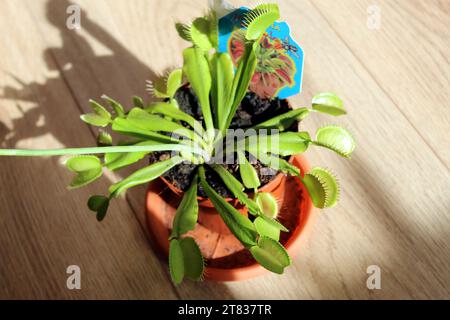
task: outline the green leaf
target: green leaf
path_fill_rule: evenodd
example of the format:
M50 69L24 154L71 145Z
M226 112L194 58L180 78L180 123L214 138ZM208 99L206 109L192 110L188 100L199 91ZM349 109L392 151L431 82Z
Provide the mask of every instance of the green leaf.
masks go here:
M261 38L264 33L274 22L280 18L279 8L277 4L263 4L258 6L246 13L244 20L244 26L247 27L246 40L257 40Z
M244 191L244 186L226 169L222 166L215 164L210 165L220 177L226 186L238 200L239 202L247 207L250 213L257 215L261 214L260 208L255 201L251 200L248 196Z
M339 199L340 192L340 188L336 178L331 172L325 169L321 168L315 168L303 177L302 181L307 189L313 203L315 207L320 208L329 208L335 206Z
M310 114L310 110L306 108L297 108L299 109L292 110L280 115L268 120L253 127L252 129L277 129L281 131L284 131L292 126L296 121L300 121L306 118Z
M161 117L157 115L150 114L146 111L142 109L138 108L133 108L129 113L127 119L115 119L114 124L117 120L124 123L127 122L132 126L140 129L145 131L162 132L168 132L174 134L180 135L188 138L194 140L198 139L193 131L186 128L180 124L166 119Z
M117 118L113 120L112 129L114 131L125 135L142 138L165 143L178 143L177 139L155 132L142 128L137 124L125 118Z
M257 65L257 59L255 51L255 45L260 45L257 43L249 42L245 44L245 49L244 53L239 62L233 81L232 88L230 92L231 97L229 100L229 107L227 107L228 113L224 115L225 122L221 123L220 129L222 133L228 128L235 114L237 109L248 90L251 81Z
M124 117L125 115L124 107L118 102L106 95L103 95L102 98L103 99L108 102L118 117Z
M315 144L329 149L335 152L344 157L349 158L353 152L356 145L354 140L351 134L345 129L341 127L335 126L328 126L321 128L317 131Z
M184 234L192 230L194 230L198 219L198 211L199 209L197 199L198 179L197 174L193 179L191 183L190 187L187 192L185 192L182 200L180 204L177 209L174 221L171 235L170 239L177 238L181 237Z
M202 50L207 52L213 48L214 48L214 44L211 42L210 35L211 30L210 29L210 24L207 18L201 17L194 20L190 29L190 34L192 41L194 45Z
M320 93L313 98L312 103L312 107L313 109L326 114L337 116L343 115L347 113L343 105L343 101L336 95L332 93Z
M95 196L90 197L88 201L88 206L90 210L97 213L96 217L98 221L103 221L106 215L109 206L110 200L108 197L95 195Z
M202 278L204 270L204 261L198 246L193 238L188 237L180 240L174 239L170 240L169 255L169 268L172 280L178 286L183 280L185 276L192 280L198 281Z
M196 132L202 137L204 137L204 130L201 123L191 116L184 112L178 109L169 103L163 103L155 103L151 105L145 110L150 113L155 114L160 114L178 121L183 121L193 128L195 132Z
M183 51L184 62L183 71L187 78L199 101L207 129L210 130L214 129L210 105L210 93L212 82L208 62L201 49L195 48L188 48Z
M129 153L109 153L105 154L105 162L104 164L109 170L114 171L118 170L135 163L144 158L148 154L152 152L131 152ZM134 145L138 146L161 145L162 143L154 141L143 141Z
M282 274L285 268L291 264L291 260L285 248L278 242L270 238L266 237L261 237L258 242L258 246L255 246L250 249L250 251L257 262L262 266L270 271L278 274Z
M158 162L139 170L135 172L125 179L115 184L110 187L109 191L113 197L118 197L121 193L130 188L138 185L150 182L159 177L166 172L175 166L183 162L183 158L176 156L162 162Z
M199 175L203 189L221 216L223 220L230 230L243 245L247 247L254 246L256 243L256 232L253 223L230 204L217 194L214 189L210 187L206 180L204 169L203 167L199 167Z
M77 174L75 178L72 181L70 185L71 188L78 188L86 185L94 181L99 178L102 174L102 166L101 162L99 158L95 156L78 156L70 158L66 161L66 165L69 170Z
M100 131L98 136L97 139L97 145L102 146L111 146L113 142L112 143L112 138L110 134L104 131Z
M261 236L265 236L277 241L279 241L280 235L280 229L276 227L272 224L268 222L264 219L261 217L257 217L254 222L256 230Z
M170 73L167 79L167 95L171 98L173 98L178 89L181 87L182 83L183 72L182 69L176 69Z
M258 153L270 153L280 155L284 157L287 156L299 154L305 152L308 148L311 142L311 138L308 132L284 132L283 133L270 135L258 135L256 140L251 137L247 138L247 150L253 154Z
M211 64L211 69L213 72L213 78L214 80L211 92L212 96L212 101L214 102L215 110L216 122L217 126L226 121L225 117L227 116L227 110L226 110L230 96L230 92L232 88L234 72L234 68L232 60L228 53L216 53L213 57Z
M188 24L181 23L177 23L176 22L175 27L180 37L185 40L191 42L192 40L190 32L190 26L186 25Z
M204 261L200 250L197 244L194 239L190 237L186 237L179 241L179 242L183 256L184 266L184 276L192 280L196 281L201 280L203 275L204 269Z
M179 241L175 239L170 241L169 254L169 268L171 277L174 284L178 285L182 282L184 277L185 271L183 252Z
M97 102L93 100L89 100L90 105L94 111L95 114L105 119L110 120L111 118L111 114L101 105Z
M261 184L256 170L247 159L245 155L242 151L237 151L239 164L239 169L241 177L242 180L246 188L250 189L254 189L259 187Z
M88 113L90 114L85 114L80 116L81 120L86 123L94 126L103 127L107 127L110 122L110 120L102 117L98 115L93 113Z
M277 200L271 193L265 192L260 192L262 193L258 193L255 200L264 215L269 218L274 219L278 216L279 210Z
M136 107L143 109L145 108L145 106L144 102L142 98L137 96L134 96L133 99L133 105Z

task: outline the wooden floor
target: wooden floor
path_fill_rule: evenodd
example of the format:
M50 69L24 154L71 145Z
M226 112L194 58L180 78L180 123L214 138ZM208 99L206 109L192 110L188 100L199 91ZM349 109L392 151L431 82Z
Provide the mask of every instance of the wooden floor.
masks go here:
M342 202L335 208L321 212L309 241L283 276L268 275L258 279L239 283L185 283L177 288L171 284L165 262L157 257L149 245L144 223L144 187L131 191L126 199L114 203L105 222L99 225L84 204L91 193L103 193L115 176L78 191L65 190L72 175L60 165L60 159L0 159L0 298L75 299L81 298L194 299L375 299L450 298L450 0L287 0L280 2L282 15L305 50L306 58L303 93L291 101L297 106L308 105L313 94L323 91L338 92L345 101L350 116L336 119L354 134L359 146L350 162L325 151L310 150L307 155L313 164L329 167L338 173L343 187ZM78 120L79 114L88 110L87 100L106 93L122 101L129 101L132 94L145 95L144 80L154 78L168 68L181 65L181 49L187 44L178 38L172 24L177 20L188 21L204 12L208 2L187 0L76 0L83 9L80 32L66 29L66 9L69 3L64 0L1 0L0 8L0 147L41 148L72 146L89 146L95 143L94 130ZM69 291L66 286L68 265L80 265L82 290ZM370 290L366 287L367 267L374 264L381 268L381 290ZM305 122L304 127L311 130L331 121L328 117L313 116ZM376 21L376 11L381 9L380 20Z

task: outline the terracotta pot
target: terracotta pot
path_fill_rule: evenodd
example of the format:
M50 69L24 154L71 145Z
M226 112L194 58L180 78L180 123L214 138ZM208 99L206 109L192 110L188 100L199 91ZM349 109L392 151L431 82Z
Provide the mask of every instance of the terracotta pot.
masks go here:
M228 229L215 209L203 205L199 210L199 222L194 230L188 233L199 245L203 255L208 261L205 271L205 279L215 281L238 281L253 278L269 272L254 261L251 256ZM279 220L291 231L287 233L282 233L281 240L292 258L297 254L306 239L315 218L312 202L308 194L298 178L279 175L261 190L271 193L279 200L280 208ZM177 207L181 199L181 192L172 188L167 182L157 181L150 184L147 195L147 226L156 248L167 256L169 247L168 239ZM291 162L303 172L307 172L311 169L304 156L295 156ZM236 201L230 199L242 214L247 215L246 209L238 205Z

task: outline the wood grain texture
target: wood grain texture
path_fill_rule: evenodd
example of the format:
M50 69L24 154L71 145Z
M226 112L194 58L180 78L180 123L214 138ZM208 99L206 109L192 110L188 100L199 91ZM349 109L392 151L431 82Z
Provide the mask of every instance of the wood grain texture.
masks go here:
M302 94L291 101L297 106L308 105L313 94L323 91L335 91L344 98L350 116L337 119L320 116L311 117L302 125L313 131L321 125L332 122L343 124L356 136L358 148L352 161L343 160L323 150L311 150L307 155L313 164L329 167L339 174L343 189L342 200L338 207L322 212L309 242L283 276L270 275L239 283L185 283L175 288L170 283L165 264L156 257L145 238L144 204L145 186L128 193L126 201L113 202L109 218L99 225L85 207L87 195L106 191L108 179L80 191L68 192L64 188L71 176L53 159L24 160L0 159L0 177L3 186L0 195L2 233L0 237L0 298L66 298L311 299L450 298L450 190L448 126L448 56L448 36L442 22L449 18L448 6L444 2L382 1L382 28L374 33L365 26L368 2L319 0L309 1L286 0L280 2L282 17L290 23L295 38L299 40L306 53L304 86ZM203 12L207 5L206 1L178 1L134 0L133 5L123 0L93 0L76 1L83 9L80 32L68 30L65 25L67 2L60 0L4 0L0 5L0 30L8 30L0 46L0 85L3 89L0 101L0 135L2 147L23 147L84 146L94 144L94 131L76 120L80 113L88 110L87 99L106 93L126 103L133 94L144 95L144 82L181 63L181 51L187 44L178 39L172 23L177 20L187 21ZM76 292L65 289L65 268L70 264L79 264L83 271L83 290ZM369 291L366 287L368 265L379 265L382 271L382 290ZM414 68L413 50L424 60L421 68ZM27 18L15 20L18 10ZM416 19L409 19L405 12L412 14ZM414 37L410 24L419 36ZM238 6L244 2L231 1ZM13 77L23 81L22 86Z

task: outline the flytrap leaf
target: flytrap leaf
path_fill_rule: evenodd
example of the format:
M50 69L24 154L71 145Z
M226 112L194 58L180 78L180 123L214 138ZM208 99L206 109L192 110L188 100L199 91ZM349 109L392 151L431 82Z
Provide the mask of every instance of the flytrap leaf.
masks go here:
M280 18L279 8L277 4L261 4L248 12L245 16L244 21L244 26L247 28L246 37L247 40L256 40L260 39L265 31L276 21Z
M256 230L261 236L265 236L270 238L276 241L279 241L280 237L280 229L268 222L263 218L261 217L257 217L254 222Z
M134 96L133 99L133 105L138 108L143 109L145 108L145 104L142 98L137 96Z
M120 103L106 95L103 95L102 98L103 99L108 102L111 107L114 111L117 116L119 117L123 117L125 116L125 112L124 108Z
M90 114L85 114L80 116L81 120L84 122L93 126L102 127L107 127L110 122L110 120L97 115L92 113L88 113Z
M312 107L313 109L326 114L337 116L343 115L347 113L343 105L343 101L336 95L332 93L320 93L313 98L312 103Z
M88 206L91 211L96 212L96 217L99 222L103 221L106 215L109 206L110 200L108 197L95 195L89 198L88 202Z
M110 194L111 192L112 197L118 197L122 193L128 189L132 187L152 181L183 161L183 158L176 156L167 160L155 163L151 165L137 171L132 174L128 177L121 181L113 185L109 189Z
M183 281L184 275L184 261L182 249L179 240L174 239L170 241L169 254L169 268L171 277L174 284L179 285Z
M267 217L271 219L275 219L278 215L279 211L277 200L271 193L265 192L261 192L257 194L256 198L256 202L258 205L263 214Z
M85 114L80 116L81 120L89 124L94 126L105 127L111 122L111 114L101 105L97 102L93 100L88 101L94 112L94 113Z
M344 157L349 158L353 152L355 148L355 142L351 134L345 129L341 127L335 126L328 126L321 128L317 131L315 144L329 149L335 152Z
M178 89L182 86L182 83L183 73L182 69L178 69L174 70L168 75L167 80L167 86L166 90L167 94L170 98L173 98Z
M270 271L279 274L283 274L285 268L291 264L291 260L285 248L278 242L270 238L262 236L258 241L258 245L251 248L250 251L252 255L259 264Z
M246 247L250 247L256 245L256 231L253 223L219 195L215 191L206 181L205 173L203 167L199 167L199 175L203 189L209 198L227 226L239 241Z
M190 32L190 26L186 24L182 23L177 23L176 22L175 27L179 35L182 39L190 42L192 40Z
M201 279L203 275L204 269L204 261L199 247L193 238L187 237L180 240L180 245L182 250L184 263L184 276L192 280L197 281Z
M201 17L194 20L190 29L190 36L192 41L195 46L206 52L210 51L212 49L217 47L218 41L218 29L217 22L214 15L211 20L207 17Z
M174 239L170 241L169 254L169 268L172 280L177 285L179 285L185 277L196 281L201 279L204 271L204 261L199 248L193 238L188 237L180 240Z
M198 48L188 48L183 51L184 62L183 71L187 78L191 86L199 100L206 126L209 131L214 129L210 105L210 94L212 83L208 62L202 50Z
M100 160L98 157L85 155L86 156L78 156L70 158L66 162L66 167L72 172L77 174L70 184L70 188L79 188L84 186L94 181L99 178L102 174L102 165Z
M100 131L98 136L97 139L97 145L100 146L112 146L113 142L112 138L110 134L104 131Z
M321 168L315 168L305 175L302 181L307 189L313 203L315 207L320 208L329 208L335 206L339 198L340 194L340 188L336 178L332 173L325 169Z
M198 178L197 174L193 179L189 188L185 193L181 202L177 209L174 221L171 235L170 239L177 238L190 231L195 229L196 224L198 219L198 211L199 209L197 199Z
M241 178L244 184L247 189L253 189L258 188L261 184L257 173L256 170L250 163L243 152L241 151L237 151L239 164L239 170Z

